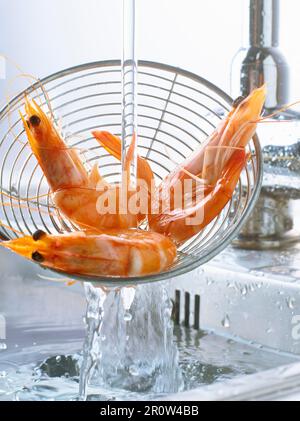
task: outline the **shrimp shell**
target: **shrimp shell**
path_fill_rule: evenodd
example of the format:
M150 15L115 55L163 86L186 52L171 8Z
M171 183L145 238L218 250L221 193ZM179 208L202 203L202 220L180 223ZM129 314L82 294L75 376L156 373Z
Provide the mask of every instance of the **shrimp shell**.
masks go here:
M58 235L49 235L38 230L37 235L27 236L0 243L0 245L13 251L18 254L39 264L44 267L61 271L71 274L90 276L114 276L131 277L148 275L158 273L165 270L174 262L177 252L175 244L169 239L161 234L139 230L115 230L97 235L80 232Z

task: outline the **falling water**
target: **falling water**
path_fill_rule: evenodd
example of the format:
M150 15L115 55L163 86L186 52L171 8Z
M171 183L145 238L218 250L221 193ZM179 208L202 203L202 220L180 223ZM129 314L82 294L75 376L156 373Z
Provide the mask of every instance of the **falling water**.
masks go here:
M145 285L135 288L126 287L119 289L97 289L90 284L86 284L85 289L87 300L86 324L87 328L86 339L83 352L83 362L81 371L79 399L86 400L88 385L124 389L130 391L143 392L166 393L176 392L184 386L179 367L178 352L173 340L173 327L171 321L171 304L165 284ZM136 140L134 158L129 169L131 187L136 185L137 168L136 164L137 134L137 77L135 7L135 0L123 0L123 45L122 80L122 182L126 181L126 154L134 136Z
M84 286L87 302L87 307L85 321L87 328L86 338L83 349L83 360L80 372L79 395L79 400L85 400L87 395L87 386L88 384L94 369L100 356L99 339L99 333L101 329L103 318L103 309L104 303L107 297L107 293L101 288L97 289L87 282Z
M87 333L83 353L83 361L80 379L80 400L87 399L89 384L95 387L122 389L135 392L171 393L183 389L183 380L179 366L178 351L174 341L171 317L172 306L168 293L168 286L165 282L154 285L145 285L135 288L102 290L89 284L84 285L88 302L86 317Z
M131 177L130 179L130 183L133 188L136 184L137 176L137 149L138 145L137 132L137 90L138 86L137 82L138 72L138 64L136 54L136 4L135 0L123 0L123 42L122 69L122 181L126 181L126 175L125 171L126 167L126 156L134 135L135 137L135 145L133 157L130 164L129 172Z

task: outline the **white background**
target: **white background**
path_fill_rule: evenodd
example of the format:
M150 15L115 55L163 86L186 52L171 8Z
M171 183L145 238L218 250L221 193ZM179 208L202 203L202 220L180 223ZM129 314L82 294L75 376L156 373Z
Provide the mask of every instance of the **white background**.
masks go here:
M40 77L72 65L90 61L121 57L121 22L122 0L0 0L0 50L14 60L27 72ZM228 92L230 84L230 65L232 58L242 43L242 6L248 0L138 0L138 58L162 62L181 67L194 72L212 81ZM292 79L291 100L300 99L300 0L281 0L281 47L291 67ZM13 70L8 67L7 78L11 77ZM0 88L4 86L1 81Z

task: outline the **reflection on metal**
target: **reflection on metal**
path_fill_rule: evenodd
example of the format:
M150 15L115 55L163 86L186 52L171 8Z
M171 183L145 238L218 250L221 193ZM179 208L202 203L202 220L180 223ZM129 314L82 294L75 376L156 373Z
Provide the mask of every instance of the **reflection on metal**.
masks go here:
M6 338L6 319L4 315L2 314L0 314L0 340L5 340Z
M274 110L284 105L288 102L289 94L289 69L284 57L278 48L279 34L279 0L246 0L247 8L245 12L245 38L244 45L238 52L233 61L232 68L232 94L235 98L239 95L246 95L254 89L264 83L267 83L268 89L266 104L266 110Z
M247 248L256 248L261 249L282 247L293 242L299 241L300 236L292 230L293 226L293 218L290 201L291 199L300 198L300 181L299 188L291 181L290 176L300 178L300 148L296 138L293 145L289 146L284 144L287 140L287 133L282 137L283 146L270 145L271 132L275 133L278 126L275 122L281 119L293 121L300 120L299 114L291 110L287 110L274 117L274 124L268 122L269 131L264 137L259 131L260 139L265 146L263 150L265 174L261 195L255 209L235 245ZM245 11L245 34L244 45L238 52L232 62L231 86L232 96L246 95L253 89L264 83L267 83L268 90L264 113L268 114L280 109L289 102L289 69L285 59L278 47L279 43L279 0L247 0Z

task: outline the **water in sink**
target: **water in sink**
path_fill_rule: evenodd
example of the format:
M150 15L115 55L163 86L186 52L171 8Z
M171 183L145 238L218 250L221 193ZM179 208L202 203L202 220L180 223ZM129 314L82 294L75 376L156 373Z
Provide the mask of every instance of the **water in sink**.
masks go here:
M80 283L69 289L60 283L48 282L37 277L36 267L18 259L12 259L7 255L1 255L3 259L0 287L0 311L6 318L6 340L0 340L0 400L67 400L78 399L79 383L79 368L82 362L82 351L85 334L83 319L85 308L85 300ZM299 358L294 355L283 354L221 336L213 332L196 330L177 326L174 331L174 340L179 352L179 364L182 373L184 390L187 390L276 367L294 362ZM133 389L129 390L92 384L87 390L88 400L132 400L142 399L146 400L162 398L162 394L145 390L138 392Z
M78 398L79 370L81 363L82 332L77 331L69 332L66 339L66 331L58 328L56 332L51 332L52 341L47 340L47 332L41 330L36 343L26 347L17 347L12 344L0 351L0 400L74 400ZM283 355L220 336L212 332L206 332L190 328L176 327L174 333L174 338L179 350L179 363L182 371L184 382L184 390L187 390L243 375L250 374L296 361L294 356ZM161 394L131 392L109 388L90 387L88 393L88 400L140 400L160 399Z

